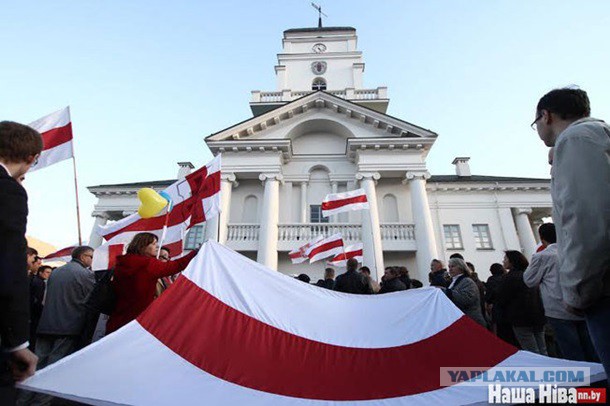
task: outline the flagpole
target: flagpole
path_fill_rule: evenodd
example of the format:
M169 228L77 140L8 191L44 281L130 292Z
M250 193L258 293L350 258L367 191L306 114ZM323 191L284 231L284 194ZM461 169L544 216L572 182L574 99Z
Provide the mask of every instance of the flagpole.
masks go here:
M75 156L73 147L72 146L73 151L72 151L74 177L75 190L76 208L77 225L78 231L78 237L79 245L82 245L81 223L80 218L80 210L79 199L78 188L77 173Z

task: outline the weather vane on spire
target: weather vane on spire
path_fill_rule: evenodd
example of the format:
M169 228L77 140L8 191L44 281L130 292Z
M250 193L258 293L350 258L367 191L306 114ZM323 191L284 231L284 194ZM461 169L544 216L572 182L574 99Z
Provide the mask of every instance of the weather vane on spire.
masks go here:
M322 11L322 7L312 2L311 5L318 11L319 15L318 24L318 28L322 28L322 16L327 17L329 17L324 13Z

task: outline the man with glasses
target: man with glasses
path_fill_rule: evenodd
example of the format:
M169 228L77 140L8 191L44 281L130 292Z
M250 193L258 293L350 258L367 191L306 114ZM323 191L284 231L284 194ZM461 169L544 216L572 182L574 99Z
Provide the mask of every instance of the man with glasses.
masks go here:
M553 158L551 189L554 209L553 216L556 227L559 277L563 301L573 312L584 315L590 335L607 374L610 372L610 283L610 128L605 122L590 117L590 106L588 97L585 91L573 88L554 89L542 97L537 106L535 119L532 125L545 145L553 148Z
M94 273L89 269L92 263L94 250L88 246L78 246L71 252L72 260L65 265L54 270L47 282L45 303L39 323L37 332L36 353L39 358L38 369L41 369L61 359L77 350L81 342L81 335L85 326L86 309L85 302L95 283ZM51 397L46 395L36 395L32 399L28 393L20 399L20 403L29 405L46 404L50 401Z

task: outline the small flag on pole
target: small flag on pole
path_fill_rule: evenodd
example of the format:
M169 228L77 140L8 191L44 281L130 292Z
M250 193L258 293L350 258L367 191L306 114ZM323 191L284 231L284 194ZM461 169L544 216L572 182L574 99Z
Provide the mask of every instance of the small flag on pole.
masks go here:
M329 237L322 239L309 247L307 251L307 255L310 260L310 264L324 258L333 257L343 252L344 245L341 233L337 233Z
M345 267L347 264L347 260L354 258L360 263L364 262L363 261L363 243L357 243L357 244L346 246L343 252L337 255L327 262L329 263L327 264L339 267Z
M43 149L37 163L32 166L30 171L34 171L73 157L73 135L69 107L62 109L39 119L29 124L30 127L36 130L41 134L43 141Z
M289 256L293 264L298 264L304 262L308 260L307 251L312 245L323 239L323 236L320 236L315 239L300 247L294 250L289 252Z
M359 210L365 209L369 209L369 205L366 194L365 189L359 189L351 191L333 194L328 194L324 199L321 207L323 216L326 217L343 212Z

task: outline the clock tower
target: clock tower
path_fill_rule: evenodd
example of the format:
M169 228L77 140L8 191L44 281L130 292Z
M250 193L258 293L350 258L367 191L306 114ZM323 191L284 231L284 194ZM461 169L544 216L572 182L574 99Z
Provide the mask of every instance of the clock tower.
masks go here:
M250 105L254 114L258 115L314 91L324 91L385 113L389 102L386 87L379 87L375 89L363 89L363 75L365 66L361 51L357 50L357 39L356 30L351 27L319 27L291 29L284 31L282 52L277 55L278 63L275 67L277 82L277 91L270 92L253 91Z

